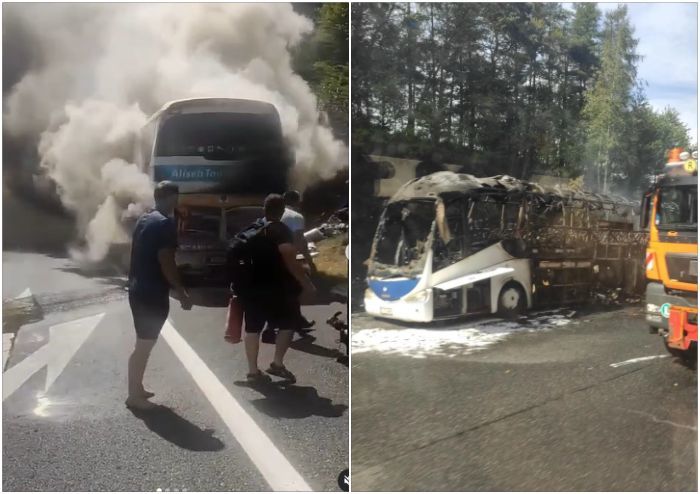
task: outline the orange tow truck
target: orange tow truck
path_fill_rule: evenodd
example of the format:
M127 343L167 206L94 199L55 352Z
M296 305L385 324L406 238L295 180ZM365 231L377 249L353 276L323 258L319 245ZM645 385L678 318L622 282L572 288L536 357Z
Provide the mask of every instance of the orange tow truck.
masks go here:
M647 283L646 292L646 320L652 329L661 335L670 353L688 360L697 361L697 313L698 269L697 264L698 244L697 240L698 230L697 216L698 212L697 151L691 155L679 148L673 148L670 153L663 174L657 176L643 199L642 226L650 231L645 262Z

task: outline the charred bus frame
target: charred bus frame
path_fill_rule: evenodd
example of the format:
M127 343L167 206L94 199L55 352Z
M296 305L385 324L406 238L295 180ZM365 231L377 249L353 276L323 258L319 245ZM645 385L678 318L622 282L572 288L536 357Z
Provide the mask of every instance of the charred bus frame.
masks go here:
M500 313L505 316L512 316L529 308L587 301L594 292L635 293L643 289L643 254L647 233L635 230L638 205L619 197L605 196L562 187L546 187L506 176L483 178L449 172L440 172L406 183L387 204L375 235L369 265L365 307L371 315L409 321L427 322L437 319L476 313Z

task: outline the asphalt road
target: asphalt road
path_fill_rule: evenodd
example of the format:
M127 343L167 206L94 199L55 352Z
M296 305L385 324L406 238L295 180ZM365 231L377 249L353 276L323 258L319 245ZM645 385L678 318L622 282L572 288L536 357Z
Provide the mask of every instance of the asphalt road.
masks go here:
M328 317L346 306L338 303L303 307L306 317L318 321L312 338L296 339L285 363L297 376L296 386L275 384L253 389L245 383L246 366L243 346L224 343L225 298L215 291L200 289L195 293L198 304L191 312L182 311L176 301L171 301L171 338L161 337L153 353L145 379L146 388L157 393L153 401L163 406L152 414L133 414L124 405L126 389L126 363L135 338L122 278L108 269L87 273L66 259L38 254L4 252L3 261L4 393L10 381L21 383L15 392L3 398L3 490L8 491L264 491L299 480L314 490L338 491L337 475L348 466L348 367L336 362L338 333L324 323ZM261 345L260 367L271 362L273 345ZM273 449L259 451L266 437ZM32 363L38 363L40 370L23 372ZM81 345L79 335L88 335Z
M352 400L352 487L354 491L577 491L697 491L697 373L667 355L660 337L648 333L639 306L606 311L543 313L514 324L479 319L419 328L376 320L362 314L353 315Z

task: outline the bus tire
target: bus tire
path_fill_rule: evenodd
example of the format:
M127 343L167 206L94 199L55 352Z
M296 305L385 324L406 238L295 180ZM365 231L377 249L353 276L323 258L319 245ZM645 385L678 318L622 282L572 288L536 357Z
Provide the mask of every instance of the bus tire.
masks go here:
M527 300L525 291L520 284L514 281L510 281L503 286L499 294L498 301L498 315L506 319L513 319L525 312L527 308Z

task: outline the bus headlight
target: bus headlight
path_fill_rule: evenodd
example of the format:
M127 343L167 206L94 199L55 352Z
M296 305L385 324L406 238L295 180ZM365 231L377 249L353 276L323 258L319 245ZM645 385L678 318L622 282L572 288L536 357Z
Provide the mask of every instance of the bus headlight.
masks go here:
M424 303L428 301L431 295L432 289L427 289L415 293L410 295L405 298L405 301L411 303Z

